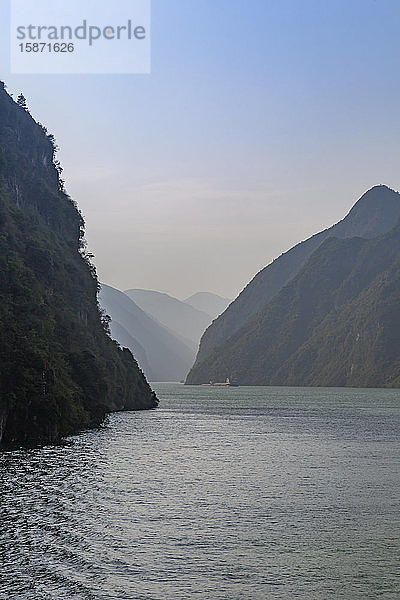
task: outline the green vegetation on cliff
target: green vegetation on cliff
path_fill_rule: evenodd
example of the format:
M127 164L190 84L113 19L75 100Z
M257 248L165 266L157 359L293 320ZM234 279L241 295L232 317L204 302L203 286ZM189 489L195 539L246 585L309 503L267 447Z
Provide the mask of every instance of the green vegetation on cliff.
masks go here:
M306 386L400 387L400 326L398 317L400 306L400 224L388 233L373 239L352 238L346 239L329 238L314 252L298 275L291 280L267 306L225 343L213 352L202 364L202 371L196 373L196 378L220 380L233 373L242 385L283 385Z
M259 272L241 293L205 332L202 338L195 364L188 376L187 383L201 383L208 375L208 365L211 357L221 354L217 349L221 347L243 327L251 322L283 288L288 283L300 272L313 252L329 237L346 238L357 236L368 239L373 238L392 229L400 216L400 195L386 186L378 185L369 190L359 199L345 218L328 229L320 232L293 247Z
M42 126L34 121L23 104L13 102L1 83L0 90L0 444L51 442L84 428L99 425L108 411L153 408L158 402L129 350L120 348L108 335L108 319L101 314L97 302L98 283L95 270L85 252L83 220L74 203L65 192L59 164L54 158L56 141Z

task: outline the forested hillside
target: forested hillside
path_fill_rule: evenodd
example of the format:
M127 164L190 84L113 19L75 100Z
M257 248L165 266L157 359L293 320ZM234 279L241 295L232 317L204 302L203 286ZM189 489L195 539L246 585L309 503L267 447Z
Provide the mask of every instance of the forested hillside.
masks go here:
M367 239L376 237L394 227L400 216L400 194L384 185L378 185L367 191L355 204L346 217L333 226L318 233L293 247L259 272L240 294L218 318L211 324L202 337L196 361L187 379L187 383L199 383L208 378L208 366L212 361L211 357L219 354L218 350L244 326L251 327L250 323L268 304L302 269L311 255L328 237L347 238L358 236Z
M234 375L242 385L344 386L365 387L400 387L400 322L398 317L400 309L400 226L396 226L393 230L372 240L355 237L348 239L329 238L315 251L297 276L252 320L243 327L223 345L214 351L203 364L204 371L196 374L202 380L222 380L228 375Z
M21 96L17 105L0 84L0 93L0 444L50 442L83 428L98 425L109 410L153 408L158 403L129 350L123 350L107 335L108 321L99 311L96 296L99 287L95 270L85 252L84 223L80 212L64 190L60 165L55 159L55 140L44 127L33 121Z

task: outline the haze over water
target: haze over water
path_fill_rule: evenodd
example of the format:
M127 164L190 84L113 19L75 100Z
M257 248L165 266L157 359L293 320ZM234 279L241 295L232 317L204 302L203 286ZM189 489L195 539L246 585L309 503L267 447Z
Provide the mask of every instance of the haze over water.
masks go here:
M400 590L398 513L399 509L400 411L398 390L319 388L215 388L156 383L155 388L161 400L160 408L153 412L112 414L106 427L75 436L67 446L5 452L0 455L1 498L0 599L45 600L65 598L77 600L264 599L398 599Z

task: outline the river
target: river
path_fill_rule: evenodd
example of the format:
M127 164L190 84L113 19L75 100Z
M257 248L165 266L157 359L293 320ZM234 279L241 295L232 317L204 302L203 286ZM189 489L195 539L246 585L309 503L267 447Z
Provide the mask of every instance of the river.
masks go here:
M154 384L161 403L157 411L112 414L102 428L71 437L64 445L0 453L1 504L0 541L0 600L295 600L387 600L400 598L400 526L400 391L328 388L228 388L192 387L175 384Z

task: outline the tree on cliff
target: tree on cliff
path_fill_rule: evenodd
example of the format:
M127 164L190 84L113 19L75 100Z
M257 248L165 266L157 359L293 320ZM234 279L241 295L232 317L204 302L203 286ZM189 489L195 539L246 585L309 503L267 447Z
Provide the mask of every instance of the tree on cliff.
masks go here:
M17 100L17 104L22 108L27 111L28 111L28 107L27 104L26 99L22 93L18 96Z

